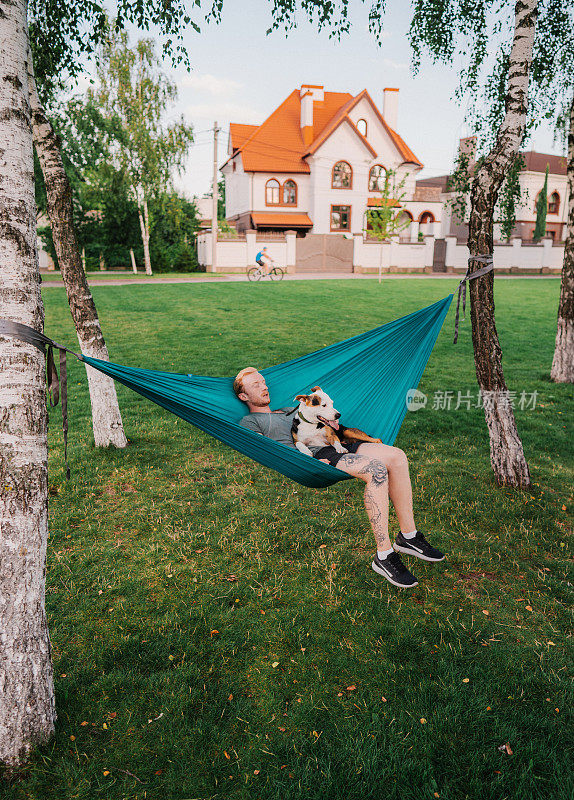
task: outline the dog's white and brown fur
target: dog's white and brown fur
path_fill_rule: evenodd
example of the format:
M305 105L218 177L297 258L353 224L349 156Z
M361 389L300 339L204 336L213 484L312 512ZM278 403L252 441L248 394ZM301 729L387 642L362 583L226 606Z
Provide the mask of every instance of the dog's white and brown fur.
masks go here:
M292 425L292 434L295 445L303 454L312 455L311 446L318 447L333 446L338 453L348 453L344 443L360 441L365 442L381 443L381 439L372 437L358 429L345 427L338 422L341 415L334 407L332 399L317 385L311 391L309 395L302 394L295 397L300 405Z

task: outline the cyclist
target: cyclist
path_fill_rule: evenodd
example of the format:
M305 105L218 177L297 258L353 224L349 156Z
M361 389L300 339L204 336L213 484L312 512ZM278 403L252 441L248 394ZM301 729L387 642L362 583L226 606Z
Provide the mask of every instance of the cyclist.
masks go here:
M264 271L265 276L269 275L271 263L275 263L274 259L271 257L267 251L267 247L263 247L261 251L257 253L256 258L256 262Z

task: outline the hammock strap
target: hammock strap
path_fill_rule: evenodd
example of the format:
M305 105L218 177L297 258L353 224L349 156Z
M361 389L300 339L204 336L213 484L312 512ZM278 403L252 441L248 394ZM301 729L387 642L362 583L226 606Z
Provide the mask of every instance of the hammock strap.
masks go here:
M67 370L66 353L70 352L80 360L84 360L81 355L57 343L43 334L28 326L8 320L0 319L0 335L13 337L33 345L46 354L46 373L49 405L53 407L57 405L61 394L62 416L62 423L64 442L64 451L66 478L70 479L70 472L67 456L68 415L67 400ZM53 348L59 349L60 377L58 375L53 354Z
M458 292L455 321L455 333L453 343L456 344L458 336L459 316L460 303L462 293L463 319L465 319L466 291L466 283L467 281L484 275L493 270L494 266L493 259L493 254L482 255L470 256L468 260L468 267L466 273L460 282L458 288ZM470 270L470 264L473 262L485 263L485 266L471 273Z

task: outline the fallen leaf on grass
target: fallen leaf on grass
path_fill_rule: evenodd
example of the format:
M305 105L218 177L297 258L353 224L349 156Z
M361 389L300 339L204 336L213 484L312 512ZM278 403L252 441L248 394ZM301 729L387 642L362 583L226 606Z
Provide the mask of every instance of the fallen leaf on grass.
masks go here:
M506 752L506 754L510 756L514 754L511 748L509 743L506 743L498 747L499 752Z
M483 610L482 613L487 616L491 615L489 614L491 613L487 610Z
M420 721L420 723L424 725L425 724L427 724L427 720L425 718L421 718Z
M532 608L530 605L526 605L525 608L528 611L532 612L533 609Z
M464 683L469 683L470 679L469 678L465 678L461 681Z
M347 686L346 689L348 691L352 691L356 690L357 687L354 685L349 685L351 686Z
M272 663L272 667L275 668L279 666L279 662L276 661Z

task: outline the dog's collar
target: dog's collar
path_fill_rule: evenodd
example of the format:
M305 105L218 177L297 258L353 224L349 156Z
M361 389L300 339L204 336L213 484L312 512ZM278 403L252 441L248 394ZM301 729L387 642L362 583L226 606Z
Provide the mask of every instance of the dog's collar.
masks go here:
M302 415L300 411L298 411L298 416L304 421L309 424L316 424L308 420Z

